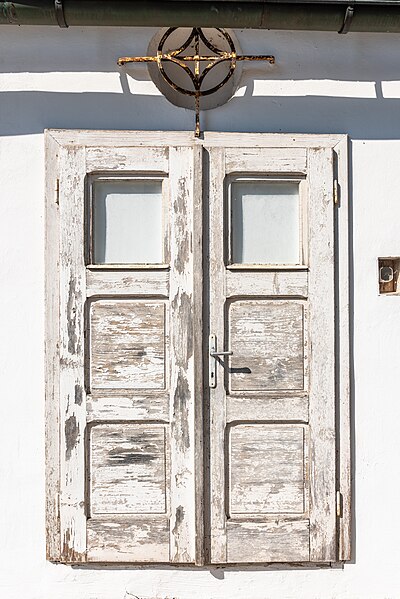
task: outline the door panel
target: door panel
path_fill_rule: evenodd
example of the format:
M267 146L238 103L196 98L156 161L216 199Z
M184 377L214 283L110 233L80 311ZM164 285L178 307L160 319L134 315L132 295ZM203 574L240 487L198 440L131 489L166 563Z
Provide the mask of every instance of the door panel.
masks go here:
M228 371L229 392L247 391L300 390L304 389L304 311L302 302L290 301L237 300L229 305L227 317L227 326L228 330L227 341L230 348L233 352Z
M99 300L92 303L90 313L90 380L92 389L120 388L125 389L163 389L167 388L166 372L168 342L165 302L152 301L110 300Z
M260 424L240 424L229 427L229 503L228 518L234 515L289 514L303 514L305 506L304 480L306 475L306 453L304 425L292 425Z
M255 148L250 151L237 149L210 148L210 331L217 341L216 352L228 352L209 359L216 376L210 390L211 552L211 562L331 561L335 559L335 450L334 342L332 154L331 150L298 148L285 160L280 150ZM239 249L245 257L246 242L255 264L238 258ZM244 210L253 211L250 221ZM243 198L253 207L244 207ZM241 206L234 205L240 195ZM290 258L284 246L290 246Z

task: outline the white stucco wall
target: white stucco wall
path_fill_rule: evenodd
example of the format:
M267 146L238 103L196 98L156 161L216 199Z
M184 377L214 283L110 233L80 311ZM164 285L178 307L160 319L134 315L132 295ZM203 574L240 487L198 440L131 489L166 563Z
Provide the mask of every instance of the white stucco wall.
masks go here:
M144 53L153 30L99 29L14 28L5 26L0 30L0 304L0 360L1 382L0 421L0 597L11 599L116 599L165 597L180 599L396 599L400 598L400 400L398 366L400 362L400 297L378 297L376 257L400 254L400 35L334 34L278 32L236 32L244 52L274 53L277 66L247 66L241 90L232 102L203 116L203 126L209 130L324 133L348 133L351 138L351 179L353 206L354 279L351 283L354 309L355 518L354 562L341 569L232 568L220 569L93 567L74 568L45 562L44 511L43 255L44 247L43 200L44 178L43 128L152 129L193 129L193 113L171 106L154 88L143 65L130 70L130 77L118 72L117 56Z

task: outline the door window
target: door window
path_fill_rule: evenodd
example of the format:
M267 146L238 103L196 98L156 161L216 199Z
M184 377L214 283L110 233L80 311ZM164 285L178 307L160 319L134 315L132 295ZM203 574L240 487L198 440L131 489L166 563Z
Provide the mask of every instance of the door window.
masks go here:
M231 242L231 261L235 264L300 264L300 244L301 240L299 187L299 183L286 181L248 180L239 178L231 182L229 189L231 202L232 235Z

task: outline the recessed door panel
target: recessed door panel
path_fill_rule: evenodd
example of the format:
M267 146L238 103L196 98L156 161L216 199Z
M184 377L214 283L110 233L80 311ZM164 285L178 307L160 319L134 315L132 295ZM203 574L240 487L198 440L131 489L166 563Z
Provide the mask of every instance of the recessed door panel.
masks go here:
M90 440L91 469L90 486L90 510L92 514L165 514L167 509L167 489L169 485L166 476L167 457L166 452L166 427L161 425L148 425L144 424L105 424L94 426L91 431Z
M270 301L249 299L245 301L235 301L230 305L228 315L228 340L232 354L229 371L230 392L249 391L302 390L304 386L304 308L302 302L276 300Z
M304 426L298 425L285 425L261 424L242 424L231 427L229 431L229 516L272 514L303 514L305 510L305 497L307 490L305 485L307 478L306 465L307 461Z
M90 319L91 367L91 385L93 389L119 388L124 389L164 389L166 385L166 350L167 342L166 319L166 302L119 300L100 300L92 303Z

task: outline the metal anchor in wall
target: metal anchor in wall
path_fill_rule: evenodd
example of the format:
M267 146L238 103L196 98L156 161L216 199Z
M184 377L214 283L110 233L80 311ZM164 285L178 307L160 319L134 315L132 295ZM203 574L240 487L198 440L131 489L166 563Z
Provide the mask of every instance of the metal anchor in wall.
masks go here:
M238 61L266 61L271 64L275 64L275 57L270 55L238 55L231 37L225 29L216 28L226 41L229 48L228 52L219 48L207 38L202 29L198 27L194 27L186 40L179 48L165 52L164 48L168 39L177 28L169 28L162 37L158 45L157 54L152 56L122 57L118 59L119 67L128 63L156 63L163 78L173 89L184 95L193 97L195 104L195 136L199 137L201 132L200 123L200 98L214 94L228 82L234 73ZM165 63L174 63L183 69L189 77L194 89L187 89L175 83L165 70ZM229 63L229 70L219 83L207 88L204 84L206 77L215 67L224 62ZM212 55L204 55L200 53L200 41L211 51ZM193 54L183 54L193 44Z

